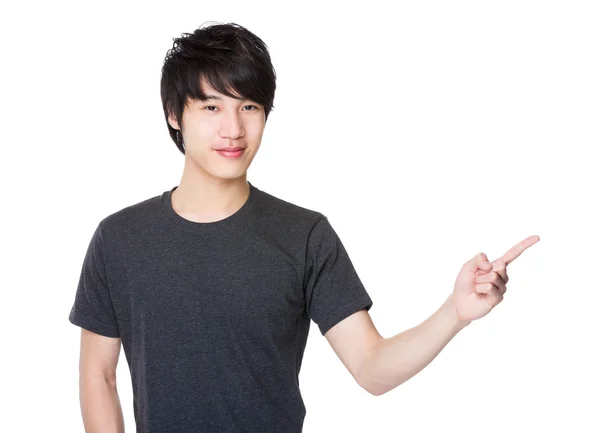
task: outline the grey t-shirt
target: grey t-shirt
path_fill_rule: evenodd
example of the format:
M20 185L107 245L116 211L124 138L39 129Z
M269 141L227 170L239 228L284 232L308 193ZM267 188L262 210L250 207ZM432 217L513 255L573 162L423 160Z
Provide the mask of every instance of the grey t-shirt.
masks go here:
M115 212L100 221L88 247L69 320L73 324L105 336L120 337L132 379L134 416L138 433L247 432L301 433L306 411L299 387L299 374L312 318L323 335L333 326L356 311L371 308L373 302L361 282L339 237L323 214L290 203L264 192L249 182L250 194L244 205L232 215L217 222L199 223L185 219L174 211L170 198L176 186L159 195Z

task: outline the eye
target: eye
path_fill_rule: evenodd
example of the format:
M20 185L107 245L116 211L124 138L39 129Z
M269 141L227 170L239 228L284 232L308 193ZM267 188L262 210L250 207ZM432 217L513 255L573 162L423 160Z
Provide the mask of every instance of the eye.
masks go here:
M217 108L216 106L205 106L204 109L210 112L215 112ZM247 105L243 107L250 107L254 108L250 110L245 110L248 111L258 111L259 109L257 106L253 105Z

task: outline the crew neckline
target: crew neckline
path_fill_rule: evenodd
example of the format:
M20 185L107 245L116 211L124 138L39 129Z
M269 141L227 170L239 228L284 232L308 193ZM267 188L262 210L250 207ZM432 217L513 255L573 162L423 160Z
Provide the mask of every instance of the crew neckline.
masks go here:
M247 181L250 189L248 197L242 206L237 211L225 218L217 221L209 222L195 222L187 219L178 214L174 209L172 203L172 192L179 187L177 185L164 192L161 197L161 207L165 216L179 227L189 232L204 233L229 227L234 223L244 217L250 209L255 199L257 193L257 189L251 182Z

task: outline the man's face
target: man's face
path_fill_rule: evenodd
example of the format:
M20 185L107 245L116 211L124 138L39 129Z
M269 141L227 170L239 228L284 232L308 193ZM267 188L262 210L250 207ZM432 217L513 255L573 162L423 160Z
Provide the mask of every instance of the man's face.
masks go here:
M246 172L260 146L265 123L265 114L263 106L250 100L239 100L219 93L203 81L202 89L206 95L212 98L205 101L195 100L189 100L183 111L181 132L184 141L186 157L191 159L202 170L213 177L224 179L235 179L243 176ZM244 149L239 156L233 152L218 152L216 149L240 147ZM178 129L175 119L170 118L169 122L173 128Z

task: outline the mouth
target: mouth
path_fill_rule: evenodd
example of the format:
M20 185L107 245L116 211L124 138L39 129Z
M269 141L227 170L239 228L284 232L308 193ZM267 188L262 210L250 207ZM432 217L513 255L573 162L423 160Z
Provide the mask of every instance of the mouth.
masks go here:
M238 148L224 149L215 149L220 155L226 157L224 158L234 159L238 158L244 153L245 149L246 148L236 147Z
M229 151L231 152L245 149L245 147L225 147L227 148L222 148L216 149L214 150L223 151Z

